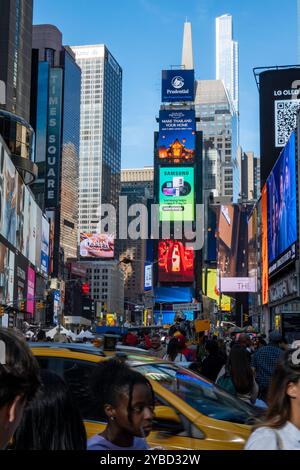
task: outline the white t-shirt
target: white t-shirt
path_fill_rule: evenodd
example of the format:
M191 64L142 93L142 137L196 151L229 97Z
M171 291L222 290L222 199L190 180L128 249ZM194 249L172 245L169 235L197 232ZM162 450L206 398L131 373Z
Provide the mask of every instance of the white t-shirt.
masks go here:
M283 427L275 430L275 429L267 427L262 427L254 431L249 438L245 446L245 450L300 450L300 430L294 425L290 422L287 422Z

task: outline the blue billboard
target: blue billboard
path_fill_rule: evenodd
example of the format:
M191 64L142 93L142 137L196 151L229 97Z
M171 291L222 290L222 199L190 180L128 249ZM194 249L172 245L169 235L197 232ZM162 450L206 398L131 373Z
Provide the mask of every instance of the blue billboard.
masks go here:
M57 207L59 203L60 166L61 146L61 132L62 110L62 94L63 72L61 68L50 68L49 87L48 127L47 138L47 159L46 190L45 207L48 209Z
M148 291L152 290L152 263L146 262L144 264L144 291Z
M188 102L194 101L194 70L176 69L178 70L162 70L162 102Z
M178 110L174 111L160 111L159 121L158 155L160 163L180 164L185 163L192 163L195 157L196 137L195 111L191 110Z
M295 244L297 240L297 221L296 198L296 143L295 132L293 132L288 142L282 151L269 176L267 182L268 204L268 250L269 274L273 272L289 259L295 259ZM281 263L280 258L284 254L291 248L291 254Z

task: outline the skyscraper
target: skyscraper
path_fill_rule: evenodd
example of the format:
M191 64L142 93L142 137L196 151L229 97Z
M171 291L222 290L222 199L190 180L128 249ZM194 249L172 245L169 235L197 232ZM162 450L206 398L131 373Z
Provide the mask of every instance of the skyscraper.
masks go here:
M0 29L0 48L1 52L0 69L0 84L2 81L2 89L5 88L6 92L6 97L4 105L0 103L0 108L3 107L9 112L16 114L29 122L30 100L31 53L32 41L32 30L33 0L1 0Z
M87 233L97 233L100 214L99 210L102 204L109 203L117 207L118 198L120 190L121 153L122 90L122 70L105 45L92 45L90 46L76 46L72 48L76 56L76 60L82 71L81 104L80 159L79 188L79 231Z
M238 117L228 93L221 80L201 80L196 82L196 86L195 107L196 115L200 120L197 124L197 130L203 131L204 151L209 152L213 149L218 152L218 155L205 155L205 161L211 167L206 169L205 175L210 175L210 180L213 184L210 189L207 185L208 181L206 181L206 191L211 190L215 196L231 196L234 202L238 200L240 187L238 166L236 158L238 141L237 130ZM214 165L211 159L215 161Z
M230 95L236 111L238 112L239 108L239 82L238 59L238 42L233 40L233 30L232 15L226 14L216 18L216 80L222 80L227 90Z
M182 52L182 60L181 64L186 68L184 69L194 69L193 49L192 44L192 34L191 23L186 21L184 25L183 45Z
M77 258L78 232L78 182L79 160L80 116L81 75L80 69L76 63L74 54L70 48L62 45L62 34L54 25L36 25L33 29L32 76L31 99L31 123L36 132L36 145L35 160L38 167L38 178L32 187L34 193L41 208L47 211L53 223L54 245L53 254L53 276L59 277L59 272L63 267L62 258Z

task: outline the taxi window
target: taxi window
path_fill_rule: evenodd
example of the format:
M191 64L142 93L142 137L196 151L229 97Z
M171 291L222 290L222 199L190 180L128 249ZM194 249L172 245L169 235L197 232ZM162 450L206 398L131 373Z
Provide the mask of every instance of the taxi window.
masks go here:
M51 370L55 372L65 379L69 386L72 394L81 412L82 418L85 420L93 420L102 422L106 422L106 417L101 415L94 398L90 390L90 378L97 363L89 363L84 361L62 358L54 358L36 357L39 363L41 368Z
M232 422L242 424L249 424L255 421L257 413L256 409L231 395L219 387L207 381L200 376L188 370L172 364L160 363L162 364L144 364L136 367L136 369L144 374L149 379L157 381L164 387L180 398L189 405L200 413L214 419Z

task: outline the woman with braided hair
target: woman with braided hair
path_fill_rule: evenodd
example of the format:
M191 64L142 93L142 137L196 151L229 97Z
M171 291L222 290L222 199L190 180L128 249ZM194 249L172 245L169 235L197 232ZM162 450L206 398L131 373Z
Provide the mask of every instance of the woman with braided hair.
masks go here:
M98 364L95 372L92 378L92 389L97 403L101 411L107 418L108 423L104 431L100 434L96 435L89 439L88 444L88 450L143 450L149 448L145 439L152 430L152 423L154 415L154 395L152 387L149 381L141 374L131 369L125 364L116 359L112 359Z

